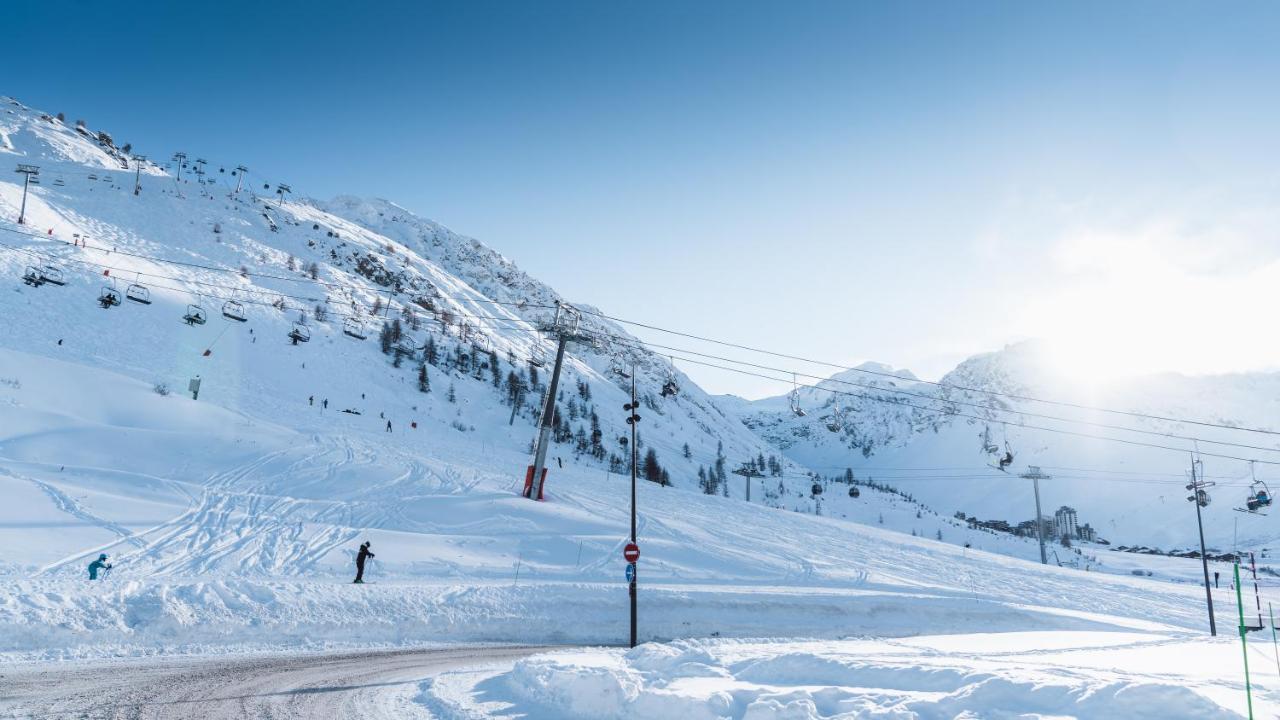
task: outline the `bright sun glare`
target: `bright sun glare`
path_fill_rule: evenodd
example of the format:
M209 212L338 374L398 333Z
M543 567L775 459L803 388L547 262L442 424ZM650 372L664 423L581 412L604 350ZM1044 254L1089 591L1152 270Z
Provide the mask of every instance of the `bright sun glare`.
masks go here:
M1063 376L1085 384L1112 383L1131 376L1167 371L1191 374L1232 372L1273 367L1280 356L1280 341L1265 329L1272 324L1271 311L1280 299L1280 263L1247 268L1233 273L1197 273L1171 261L1165 248L1147 238L1122 242L1113 237L1095 237L1072 243L1058 256L1071 284L1027 301L1021 317L1025 334L1045 338L1048 365Z

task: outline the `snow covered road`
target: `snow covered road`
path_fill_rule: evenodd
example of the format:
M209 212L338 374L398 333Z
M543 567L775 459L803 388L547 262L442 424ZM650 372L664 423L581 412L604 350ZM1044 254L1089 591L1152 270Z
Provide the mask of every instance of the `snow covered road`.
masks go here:
M98 719L127 717L142 720L200 717L205 720L225 718L427 718L429 713L414 701L420 683L443 672L512 661L548 649L540 647L474 647L204 658L178 658L68 664L11 666L0 673L0 717L49 720L56 718Z

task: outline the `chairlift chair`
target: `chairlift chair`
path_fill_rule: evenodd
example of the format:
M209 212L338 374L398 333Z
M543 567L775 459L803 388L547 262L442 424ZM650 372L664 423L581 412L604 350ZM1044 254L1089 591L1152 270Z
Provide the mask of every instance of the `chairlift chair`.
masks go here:
M631 375L620 358L615 357L611 359L610 371L622 379L626 380L631 379Z
M22 277L24 283L37 288L41 286L44 282L39 270L34 267L28 266L25 270Z
M990 426L984 426L984 430L980 437L982 438L982 451L988 454L995 454L999 452L999 446L991 440Z
M65 186L65 183L62 177L57 177L54 181L53 185L60 187Z
M41 279L44 282L59 286L66 285L65 275L61 269L53 265L45 265L40 267L38 271Z
M350 317L344 321L343 330L344 334L359 340L363 340L367 338L363 323L358 318Z
M94 181L98 180L98 176L94 173L90 173L88 176L88 180Z
M1260 513L1261 510L1268 507L1272 504L1272 497L1268 487L1265 482L1258 480L1254 472L1254 465L1252 461L1250 463L1250 469L1252 481L1250 487L1249 494L1246 500L1246 507L1243 511L1251 513Z
M1011 447L1006 439L1004 446L1005 451L1003 455L998 458L996 464L990 466L1002 472L1008 472L1007 468L1013 463L1014 457Z
M537 368L543 368L546 364L546 357L540 341L535 340L531 349L531 353L528 359L530 366Z
M793 389L789 395L789 401L790 407L794 414L799 417L803 417L807 414L801 406L800 403L798 389L798 383L795 375L793 372Z
M833 397L833 413L827 424L827 429L831 432L835 433L840 432L843 428L843 412L839 405L838 396Z
M192 304L188 304L183 318L184 322L190 326L199 325L205 325L207 318L206 312L200 306Z
M860 495L860 490L855 486L849 486L848 493L849 497L857 499Z
M113 288L107 287L102 287L98 300L99 305L104 309L108 309L121 304L121 300L118 291Z
M247 322L247 317L242 304L233 300L229 300L223 303L222 312L223 316L231 320L242 322Z
M396 344L394 349L397 354L403 357L407 357L415 360L418 349L412 337L405 335Z
M299 343L310 341L310 332L308 327L299 323L295 323L288 334L288 338L292 341L292 344L296 345Z
M142 285L134 283L128 286L126 293L126 297L132 301L142 304L147 305L151 304L150 294L149 289Z

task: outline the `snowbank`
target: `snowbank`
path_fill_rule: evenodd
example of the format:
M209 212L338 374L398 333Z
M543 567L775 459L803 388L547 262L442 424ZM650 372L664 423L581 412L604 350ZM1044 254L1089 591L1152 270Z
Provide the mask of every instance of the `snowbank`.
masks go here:
M589 718L593 720L675 718L686 720L817 720L821 718L1012 718L1035 717L1109 719L1237 718L1244 709L1244 690L1224 692L1239 664L1237 645L1230 642L1131 634L1062 632L929 637L909 641L787 642L684 641L642 645L630 651L604 649L556 652L525 659L508 668L456 673L423 683L420 701L442 717ZM1274 695L1255 688L1255 711L1276 707ZM1145 665L1142 672L1128 671L1136 662Z

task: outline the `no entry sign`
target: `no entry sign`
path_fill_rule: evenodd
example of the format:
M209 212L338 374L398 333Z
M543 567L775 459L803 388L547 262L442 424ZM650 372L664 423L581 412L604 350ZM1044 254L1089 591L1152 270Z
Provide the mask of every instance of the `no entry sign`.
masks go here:
M628 543L625 547L623 552L624 558L628 563L635 563L640 558L640 552L638 546L634 543Z

